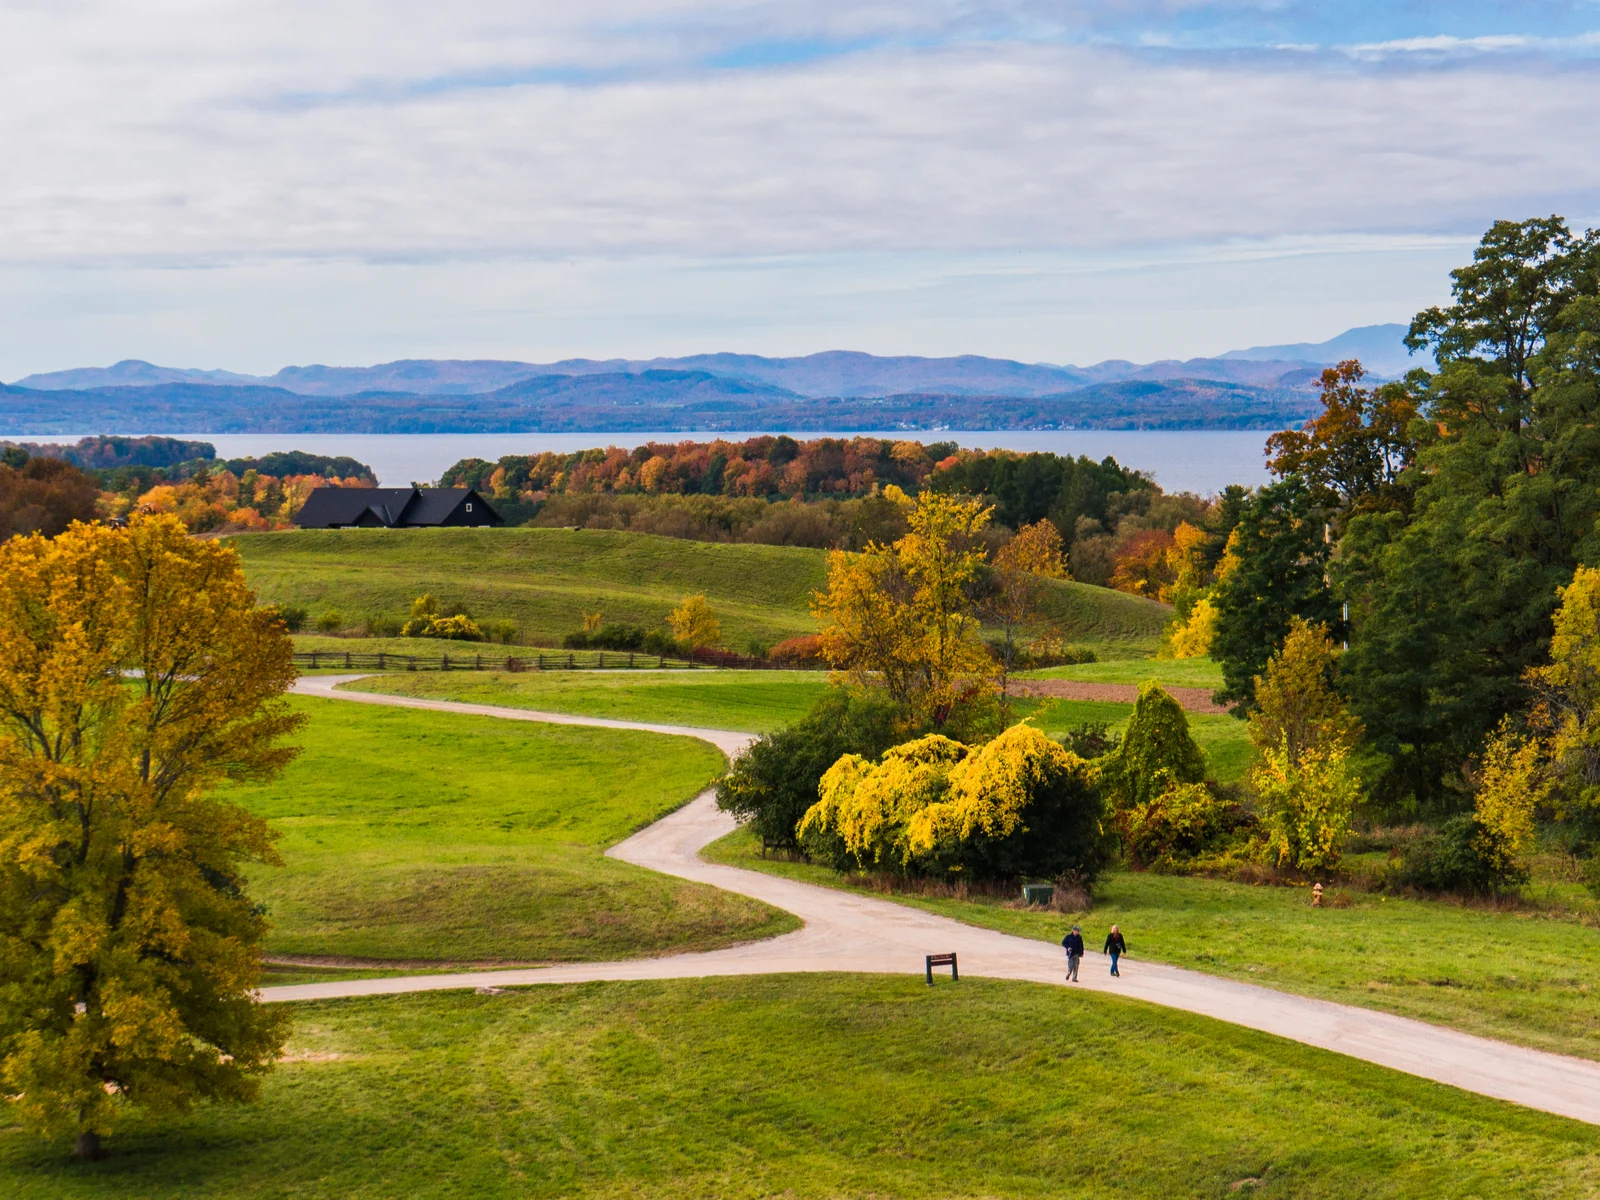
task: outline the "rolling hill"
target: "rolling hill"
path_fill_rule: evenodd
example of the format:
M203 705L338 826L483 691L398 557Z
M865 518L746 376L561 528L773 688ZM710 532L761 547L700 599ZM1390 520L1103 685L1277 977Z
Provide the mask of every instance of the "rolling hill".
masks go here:
M366 614L403 616L415 597L427 591L484 619L517 620L525 638L550 641L581 627L584 612L601 610L607 619L661 629L670 610L685 596L704 592L722 621L725 644L742 651L752 639L769 643L816 629L808 604L810 594L825 582L824 552L795 547L699 542L613 531L514 528L490 529L300 531L237 535L228 539L241 555L248 578L264 602L302 605L314 615L335 609L353 623ZM1172 610L1154 602L1087 585L1067 582L1051 584L1047 608L1068 638L1127 654L1151 650Z

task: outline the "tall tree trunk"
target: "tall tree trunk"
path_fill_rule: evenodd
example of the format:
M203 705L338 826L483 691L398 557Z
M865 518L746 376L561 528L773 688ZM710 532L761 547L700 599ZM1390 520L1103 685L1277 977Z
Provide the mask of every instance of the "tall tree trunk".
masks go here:
M87 1130L82 1130L77 1135L74 1150L74 1157L86 1161L97 1161L106 1157L106 1152L102 1149L101 1137L99 1133Z

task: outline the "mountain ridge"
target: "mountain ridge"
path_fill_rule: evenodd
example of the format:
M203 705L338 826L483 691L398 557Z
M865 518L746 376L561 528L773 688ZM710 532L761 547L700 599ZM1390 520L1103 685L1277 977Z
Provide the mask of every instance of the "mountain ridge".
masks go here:
M11 385L37 391L91 391L111 387L155 387L184 384L269 387L309 396L350 396L378 391L422 395L484 395L540 377L641 376L660 370L695 371L769 387L812 399L882 397L915 393L1042 398L1100 384L1136 380L1207 379L1259 387L1298 386L1306 374L1345 357L1362 356L1375 376L1397 375L1417 363L1404 359L1403 325L1383 325L1351 329L1328 341L1230 351L1214 357L1139 363L1113 359L1083 367L965 355L945 357L879 356L857 351L832 350L796 357L772 357L728 352L647 359L567 359L545 364L489 359L406 359L365 367L289 366L267 377L225 371L164 367L131 358L104 368L76 368L27 376ZM1365 348L1366 356L1348 353L1353 348Z

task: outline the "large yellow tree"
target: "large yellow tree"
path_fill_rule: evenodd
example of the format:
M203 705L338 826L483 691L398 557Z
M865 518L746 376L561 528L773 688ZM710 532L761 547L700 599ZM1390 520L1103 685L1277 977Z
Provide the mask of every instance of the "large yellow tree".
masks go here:
M986 554L979 535L991 514L981 503L924 491L908 512L909 533L889 546L873 544L862 553L831 552L827 589L813 595L812 611L825 624L820 636L824 657L859 686L880 685L934 728L945 725L957 705L994 694L993 664L980 639L976 611Z
M192 540L174 518L137 518L125 529L75 525L54 539L23 536L0 546L0 1073L23 1121L48 1136L75 1135L78 1155L93 1158L122 1105L181 1108L195 1098L247 1100L282 1049L287 1014L256 1002L264 921L244 889L244 864L276 861L267 824L210 793L224 780L269 778L296 753L280 741L300 723L280 701L294 674L289 637L273 612L256 607L233 552L216 542Z

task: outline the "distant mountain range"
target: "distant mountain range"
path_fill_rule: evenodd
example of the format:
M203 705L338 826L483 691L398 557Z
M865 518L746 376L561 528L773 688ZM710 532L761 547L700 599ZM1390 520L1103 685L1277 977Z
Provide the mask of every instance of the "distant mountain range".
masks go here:
M1320 368L1345 357L1362 357L1380 378L1408 370L1400 324L1353 329L1328 342L1233 351L1219 357L1141 364L1112 360L1081 368L968 356L946 358L886 357L841 350L788 359L722 353L653 360L569 360L545 365L491 360L404 360L366 368L290 366L271 376L161 367L137 360L30 376L0 389L0 432L22 434L117 432L482 432L654 430L1032 428L1279 428L1314 411Z

